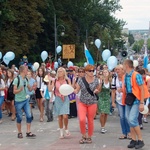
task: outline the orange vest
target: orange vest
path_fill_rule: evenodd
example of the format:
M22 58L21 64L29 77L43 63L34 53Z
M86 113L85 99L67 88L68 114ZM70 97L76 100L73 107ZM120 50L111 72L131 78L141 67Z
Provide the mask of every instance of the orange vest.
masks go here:
M134 71L132 75L131 80L132 92L136 97L138 100L141 100L141 91L139 86L136 81L136 76L138 73ZM125 77L124 75L122 79L123 86L122 87L123 93L122 100L122 104L125 105L126 90L124 81ZM149 94L147 86L145 82L145 80L143 85L144 87L144 98L148 98L149 96Z

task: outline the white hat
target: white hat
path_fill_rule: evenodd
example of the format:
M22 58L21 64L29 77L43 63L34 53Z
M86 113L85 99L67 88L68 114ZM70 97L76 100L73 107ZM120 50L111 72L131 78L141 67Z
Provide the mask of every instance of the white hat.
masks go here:
M44 82L49 82L49 79L47 75L44 77Z

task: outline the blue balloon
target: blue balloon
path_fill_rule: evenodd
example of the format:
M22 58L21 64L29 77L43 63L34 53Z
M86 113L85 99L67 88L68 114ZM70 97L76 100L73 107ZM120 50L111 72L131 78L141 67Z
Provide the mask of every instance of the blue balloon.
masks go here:
M36 70L36 69L32 64L32 68L31 66L33 72L37 71Z
M0 51L0 60L2 57L2 53Z
M73 62L69 61L67 64L68 69L70 66L74 66Z
M47 59L48 55L47 51L42 51L41 56L43 62Z
M58 67L58 62L54 62L54 69L56 70Z
M62 48L61 46L57 46L56 50L57 54L61 52Z
M116 57L114 56L110 56L107 61L107 65L109 70L112 71L117 65L118 61Z
M101 45L101 43L100 39L96 39L95 42L96 47L99 49Z
M102 53L102 57L104 61L108 61L107 60L111 55L111 53L109 49L105 49Z
M130 60L133 60L133 56L130 56Z
M11 61L6 58L6 54L3 58L3 61L7 66L9 63Z
M5 58L9 60L10 61L14 59L15 57L15 56L14 52L10 51L5 54Z

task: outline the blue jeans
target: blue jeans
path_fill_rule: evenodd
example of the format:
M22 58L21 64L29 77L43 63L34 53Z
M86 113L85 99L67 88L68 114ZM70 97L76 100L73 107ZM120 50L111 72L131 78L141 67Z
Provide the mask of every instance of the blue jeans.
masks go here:
M125 108L125 113L127 114L125 114L128 121L130 127L135 127L139 126L138 118L139 114L139 103L135 103L137 104L134 104L131 106L126 105Z
M27 123L31 123L32 120L30 107L29 102L29 100L24 100L26 101L18 102L15 101L15 105L17 116L17 123L21 123L22 119L22 115L23 111L23 109L26 115L26 121Z
M125 116L125 106L123 105L121 105L117 103L118 110L120 118L120 123L122 131L123 136L124 135L128 135L129 131L130 133L130 128L127 120Z
M2 105L4 101L4 96L0 96L0 119L2 119Z

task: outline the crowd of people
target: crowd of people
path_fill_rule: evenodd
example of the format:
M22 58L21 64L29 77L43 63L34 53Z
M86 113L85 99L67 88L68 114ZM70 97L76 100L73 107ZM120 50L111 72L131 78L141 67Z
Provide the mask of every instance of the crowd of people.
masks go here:
M118 65L110 72L107 65L100 65L94 66L89 64L85 67L71 66L68 68L64 66L60 66L56 71L46 67L47 66L43 64L34 72L25 65L21 65L18 70L14 65L10 69L3 66L0 67L0 123L3 123L2 111L4 111L10 116L12 121L16 120L18 132L17 137L19 138L23 138L23 134L21 128L22 115L25 114L27 126L26 137L34 138L37 136L31 132L31 123L34 119L34 112L32 109L37 105L39 112L39 121L44 123L45 119L44 115L47 115L47 122L53 121L55 115L57 118L60 131L60 138L62 139L66 136L70 136L68 118L78 117L80 130L82 137L79 142L81 144L88 143L92 143L92 137L94 130L94 119L97 113L100 117L100 121L101 133L104 134L107 132L106 126L108 115L112 113L113 108L117 107L120 120L121 132L120 140L129 138L131 140L127 148L134 148L138 149L143 147L144 143L142 137L141 129L143 129L143 121L148 124L147 119L148 114L142 115L141 113L144 109L144 104L149 106L150 79L148 73L148 71L140 66L133 68L133 60L125 60L123 64ZM62 95L59 90L60 86L64 84L68 84L74 88L74 92L67 96Z

